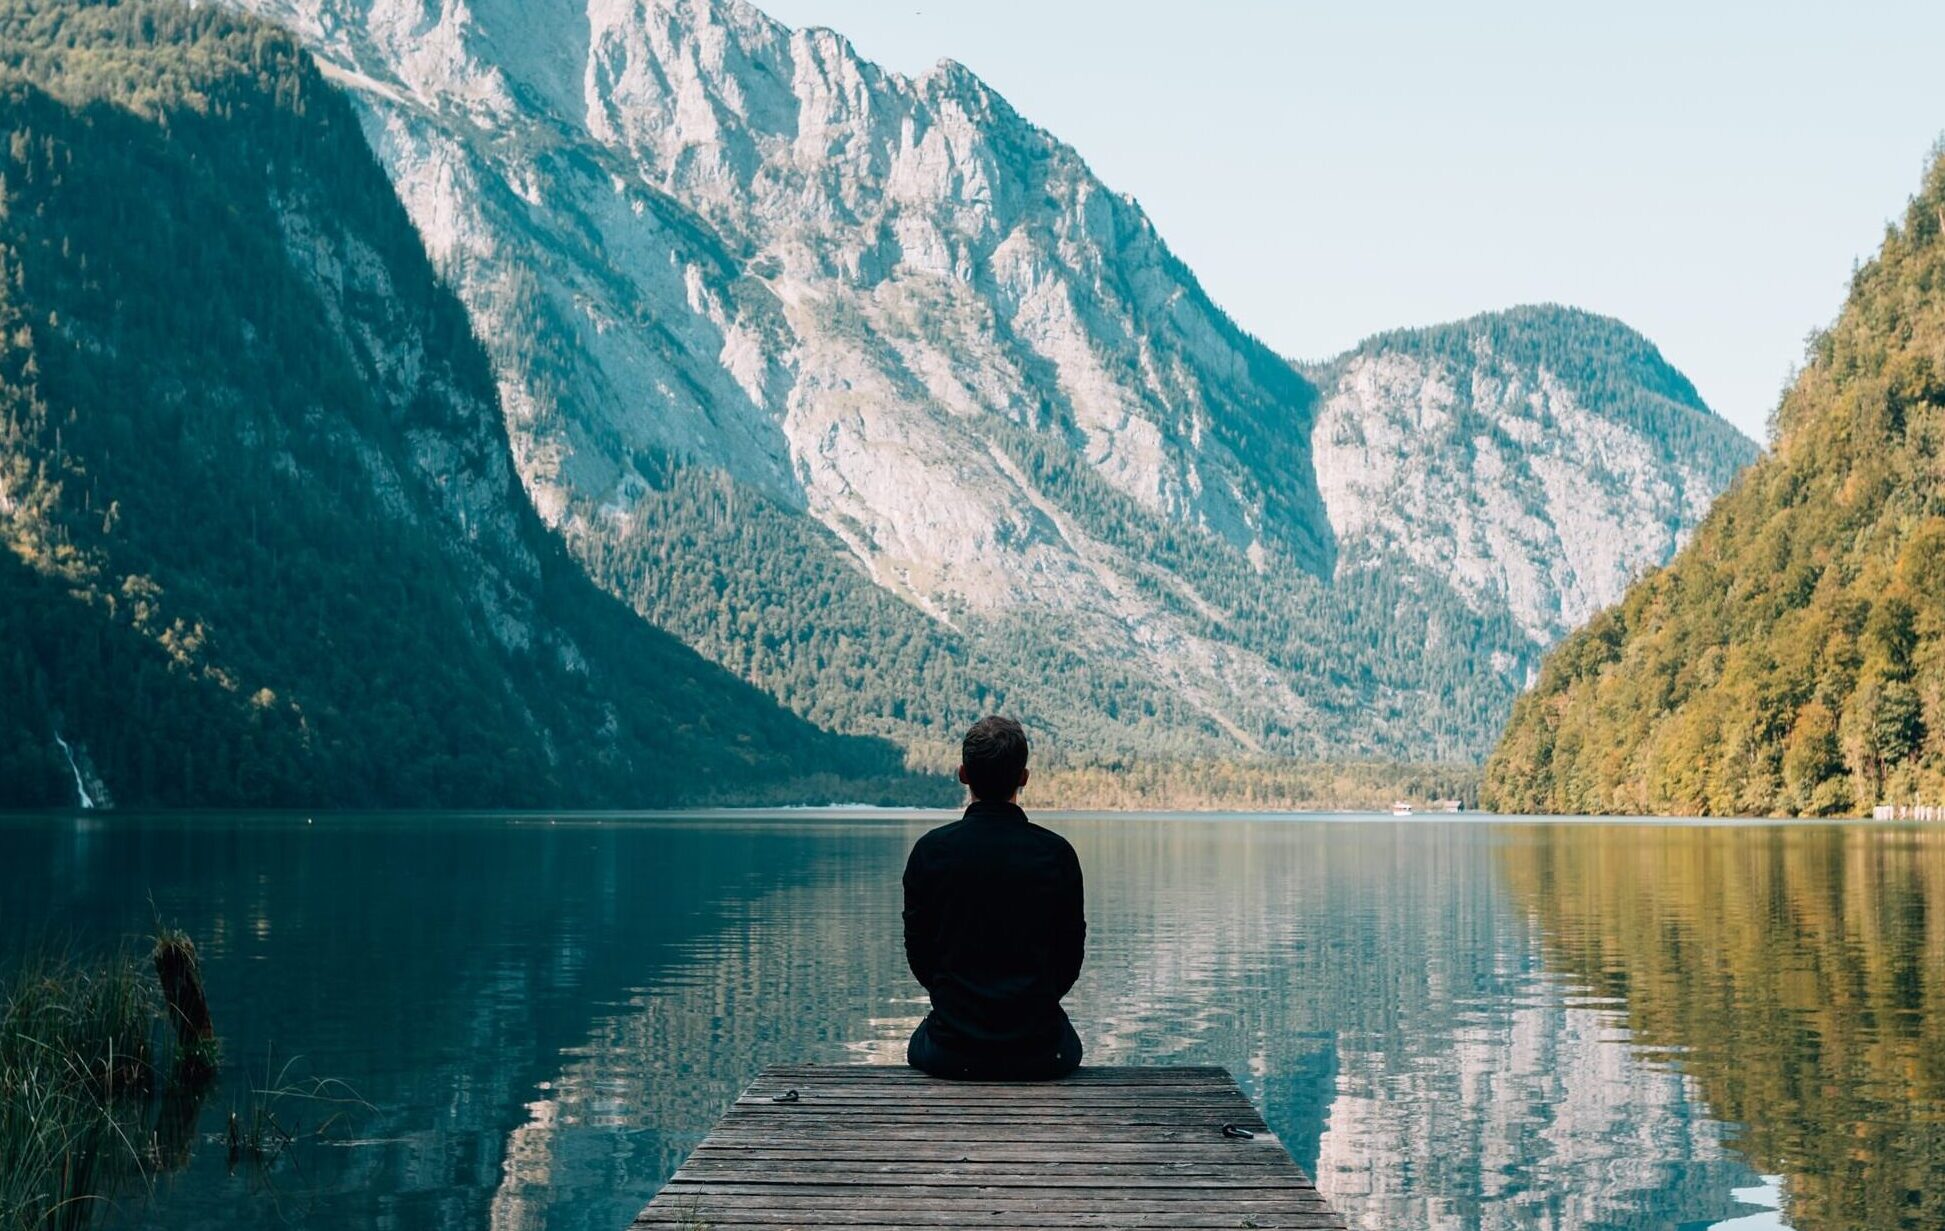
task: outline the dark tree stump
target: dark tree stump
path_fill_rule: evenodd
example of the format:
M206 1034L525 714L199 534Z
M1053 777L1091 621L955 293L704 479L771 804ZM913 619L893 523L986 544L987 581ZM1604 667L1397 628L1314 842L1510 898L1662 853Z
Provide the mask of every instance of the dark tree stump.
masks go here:
M158 936L153 956L154 964L169 1012L177 1033L177 1066L192 1072L214 1073L216 1065L217 1040L204 989L197 952L193 942L185 933L166 929Z

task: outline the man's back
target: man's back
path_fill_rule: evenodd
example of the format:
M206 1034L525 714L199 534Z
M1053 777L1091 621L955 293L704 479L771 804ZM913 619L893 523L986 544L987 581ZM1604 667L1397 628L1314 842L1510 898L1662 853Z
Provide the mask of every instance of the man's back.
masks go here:
M1023 811L1010 802L975 800L961 820L932 831L916 843L905 871L905 945L913 974L930 991L934 1008L920 1034L966 1073L1045 1075L1042 1062L1065 1050L1073 1031L1058 1003L1079 976L1085 937L1082 878L1077 856L1064 838L1030 822ZM913 1058L920 1063L920 1036L915 1036ZM1070 1050L1078 1061L1077 1039Z

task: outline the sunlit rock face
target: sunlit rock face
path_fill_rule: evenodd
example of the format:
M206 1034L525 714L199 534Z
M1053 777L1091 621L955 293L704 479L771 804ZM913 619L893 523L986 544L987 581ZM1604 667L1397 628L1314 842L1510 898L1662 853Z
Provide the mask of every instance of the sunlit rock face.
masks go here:
M487 338L502 345L511 401L525 412L522 466L559 517L574 497L624 498L635 453L655 448L718 466L806 508L889 575L908 567L927 578L918 588L987 605L1045 598L1045 572L1083 601L1108 599L1070 545L1034 533L1033 493L992 456L984 428L995 417L1072 442L1103 478L1161 518L1209 528L1242 548L1262 540L1316 568L1328 563L1328 537L1308 459L1309 388L1211 304L1132 201L1102 186L1073 151L1024 120L972 74L949 61L916 79L881 71L830 30L793 31L738 3L253 3L249 6L294 25L331 64L358 75L377 147L438 261L458 282ZM538 324L539 338L506 335Z
M670 468L706 468L808 520L856 572L924 616L916 636L1008 637L1000 661L1034 636L1104 695L1108 670L1139 673L1157 695L1123 702L1166 730L1170 751L1451 757L1480 750L1542 647L1644 567L1660 562L1731 468L1603 417L1602 396L1521 355L1440 409L1445 368L1364 352L1327 371L1299 373L1212 304L1133 200L1102 185L1080 158L955 63L909 78L865 62L833 31L789 29L737 0L231 0L293 27L360 101L371 145L494 356L518 468L541 513L592 554L613 546ZM711 631L715 594L659 600L647 613L710 656L758 681L787 674L765 629L748 652ZM1374 683L1351 646L1387 661L1392 628L1470 675L1455 689L1444 666ZM989 691L1070 734L1127 718L1066 715L1038 681L999 679ZM1348 605L1327 592L1347 569L1398 574ZM1461 410L1458 434L1420 431L1422 412ZM1493 447L1460 452L1483 415ZM862 728L906 738L895 715ZM1061 635L1019 631L1053 614Z

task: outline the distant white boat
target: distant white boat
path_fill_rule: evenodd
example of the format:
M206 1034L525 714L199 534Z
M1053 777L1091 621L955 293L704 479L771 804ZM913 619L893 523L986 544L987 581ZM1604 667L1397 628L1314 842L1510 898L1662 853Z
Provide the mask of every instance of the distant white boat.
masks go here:
M1413 805L1406 801L1395 801L1392 806L1391 811L1393 816L1408 816L1413 815L1414 811Z

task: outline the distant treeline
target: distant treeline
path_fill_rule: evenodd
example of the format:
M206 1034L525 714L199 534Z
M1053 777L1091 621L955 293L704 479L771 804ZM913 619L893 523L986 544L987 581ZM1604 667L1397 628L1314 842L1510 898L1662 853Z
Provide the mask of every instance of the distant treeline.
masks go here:
M1235 736L1168 681L1079 618L1038 609L1002 615L955 609L948 625L873 582L830 530L720 472L645 453L636 463L650 483L627 512L587 531L604 514L588 506L572 531L574 548L594 578L656 624L825 729L893 739L929 769L948 760L964 727L988 712L1018 716L1050 754L1177 761L1236 759L1244 754ZM995 428L996 435L1096 538L1151 566L1135 583L1186 626L1217 644L1240 644L1260 655L1314 708L1299 714L1277 707L1271 694L1225 698L1244 735L1266 754L1316 762L1342 747L1347 757L1379 757L1386 748L1418 748L1451 761L1482 755L1512 698L1515 676L1478 667L1497 653L1525 662L1535 649L1505 612L1477 613L1440 579L1411 567L1352 571L1328 584L1285 562L1263 572L1207 531L1161 525L1101 480L1063 445L1038 442L1025 432Z
M1480 364L1479 344L1483 341L1494 359L1545 372L1572 390L1581 406L1690 454L1747 456L1748 445L1732 425L1712 414L1687 377L1668 363L1651 341L1617 320L1560 304L1525 305L1435 327L1392 330L1365 339L1356 349L1318 369L1325 374L1358 357L1401 353L1448 365L1462 385Z
M1217 761L1183 762L1140 760L1084 767L1052 768L1033 774L1024 801L1035 809L1132 809L1214 811L1388 810L1395 801L1407 801L1421 807L1435 800L1457 800L1470 809L1478 797L1480 771L1476 766L1379 763L1327 764L1268 761Z

